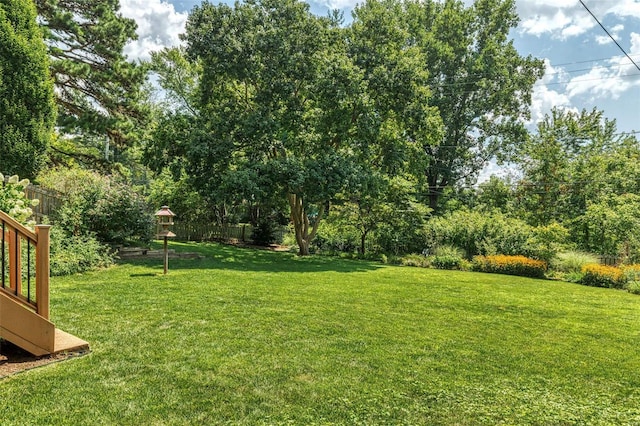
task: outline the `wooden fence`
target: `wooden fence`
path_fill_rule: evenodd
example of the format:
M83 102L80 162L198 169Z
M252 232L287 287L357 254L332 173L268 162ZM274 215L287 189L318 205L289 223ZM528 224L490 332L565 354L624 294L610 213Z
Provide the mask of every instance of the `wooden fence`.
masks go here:
M171 230L176 234L175 239L179 241L230 241L234 240L242 242L252 242L251 238L253 227L249 224L226 225L188 223L182 223L176 222ZM286 234L290 232L287 227L281 227L275 233L275 238L276 242L282 242Z
M37 185L29 184L25 190L26 197L31 200L38 199L40 204L31 207L33 212L33 220L35 220L37 224L41 224L45 216L50 216L62 203L62 195L55 191L45 189ZM1 183L4 185L8 181L9 177L5 177L5 182Z
M601 255L603 256L599 256L599 258L600 264L608 266L617 266L622 262L622 258L620 256L610 255Z
M39 224L43 222L44 217L50 216L62 203L62 198L60 194L54 191L47 190L39 186L29 184L25 191L27 198L32 199L38 199L40 203L36 206L32 206L33 214L33 219Z

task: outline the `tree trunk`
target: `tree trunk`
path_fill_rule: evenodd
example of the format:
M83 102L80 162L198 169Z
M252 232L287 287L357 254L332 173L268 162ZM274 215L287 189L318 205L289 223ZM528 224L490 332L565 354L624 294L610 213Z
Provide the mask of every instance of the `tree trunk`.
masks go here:
M291 218L294 228L296 240L299 247L299 255L304 256L309 255L309 249L310 243L317 233L319 224L324 214L325 208L324 202L320 205L317 218L313 226L311 226L304 202L302 197L296 194L287 194L291 212Z
M438 205L439 196L441 195L438 190L439 187L438 182L438 177L437 173L431 170L428 170L426 175L428 187L428 194L427 194L429 205L432 211L432 213L436 213Z
M366 231L361 234L361 239L360 254L364 256L366 248L365 244L366 242L366 238L368 231L367 233Z
M439 194L437 193L437 189L431 189L430 187L428 196L429 200L429 207L431 208L432 212L437 212Z

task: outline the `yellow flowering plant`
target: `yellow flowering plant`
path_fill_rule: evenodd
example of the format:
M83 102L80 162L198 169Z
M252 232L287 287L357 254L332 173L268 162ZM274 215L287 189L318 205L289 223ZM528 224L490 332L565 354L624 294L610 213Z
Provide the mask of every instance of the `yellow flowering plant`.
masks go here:
M473 260L473 269L482 272L496 273L529 277L543 278L547 270L547 263L540 260L528 258L524 256L500 255L492 255L488 256L475 256Z
M582 267L582 272L583 276L580 282L585 285L598 287L623 288L627 280L624 272L621 268L597 264L587 264Z

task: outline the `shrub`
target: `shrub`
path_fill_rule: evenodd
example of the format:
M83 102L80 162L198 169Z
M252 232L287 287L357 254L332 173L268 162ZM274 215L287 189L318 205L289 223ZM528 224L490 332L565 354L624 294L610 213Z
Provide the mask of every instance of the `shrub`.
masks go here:
M457 269L463 269L462 264L464 260L464 252L460 248L448 245L438 247L434 250L435 254L429 258L432 266L438 269L446 269L450 270Z
M636 281L640 282L640 264L633 264L629 265L623 265L621 268L624 274L627 281Z
M64 275L69 275L99 268L107 267L113 264L114 256L108 247L99 243L95 238L88 236L75 236L66 234L61 228L55 226L51 228L50 251L51 255L50 262L51 274L55 276Z
M583 266L582 270L583 276L580 283L588 286L614 288L624 288L627 279L622 269L616 267L597 264L588 264Z
M317 252L330 254L341 253L352 253L356 252L359 246L359 236L357 232L354 228L350 228L344 227L330 221L326 221L322 223L318 233L311 243L312 248Z
M560 224L554 222L548 225L535 227L531 229L531 235L528 239L524 248L520 253L530 257L544 261L548 263L555 258L557 254L564 246L569 236L568 230Z
M495 255L491 256L476 256L473 260L473 269L482 272L496 273L521 276L539 278L543 278L547 269L547 264L543 261L529 258L522 256Z
M418 254L411 254L400 257L400 264L404 266L410 266L428 268L430 265L429 259L426 256Z
M625 286L625 289L629 292L633 294L640 294L640 281L630 281L632 282L628 282Z
M581 273L583 267L587 264L595 264L599 262L598 257L592 254L576 251L569 251L558 253L551 262L551 268L556 271L568 273Z
M64 200L62 206L57 209L52 216L54 223L66 230L69 235L80 236L94 235L100 242L121 244L134 240L149 241L152 237L154 226L154 220L149 208L142 197L126 184L110 177L100 175L94 172L78 169L54 169L38 177L42 186L53 189L64 194Z
M442 245L451 245L463 249L469 259L477 255L489 256L499 253L509 255L522 255L546 261L550 260L566 241L568 234L566 229L558 224L534 228L519 219L508 217L499 212L484 212L459 210L442 217L434 217L426 225L427 247L432 248Z
M442 269L453 270L461 269L461 263L464 259L461 257L444 255L446 256L435 256L430 259L430 262L432 266L438 269Z
M0 172L0 210L6 213L14 219L23 224L27 224L28 219L32 216L32 211L31 207L37 205L38 200L29 200L26 196L24 191L29 184L29 179L20 180L17 175L11 176L5 184L4 177Z
M273 218L268 217L259 220L257 224L253 227L252 231L251 238L254 244L262 246L268 246L276 241L276 237L275 236L277 224Z
M640 264L633 264L631 265L625 265L621 268L624 274L627 282L624 286L625 289L631 293L636 294L640 294Z

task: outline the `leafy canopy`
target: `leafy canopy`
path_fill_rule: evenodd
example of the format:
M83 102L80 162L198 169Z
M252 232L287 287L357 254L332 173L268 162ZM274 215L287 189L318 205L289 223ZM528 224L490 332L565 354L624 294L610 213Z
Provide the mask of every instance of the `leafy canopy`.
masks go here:
M353 164L356 123L363 107L360 71L351 62L347 55L343 32L336 18L322 18L311 14L306 3L290 0L253 0L233 6L204 4L194 9L187 23L186 41L189 57L202 63L200 114L207 117L197 137L191 138L187 151L188 171L204 191L214 191L226 181L234 181L236 189L246 197L268 200L276 196L285 196L288 202L301 254L308 254L308 244L313 237L330 199L347 185Z

